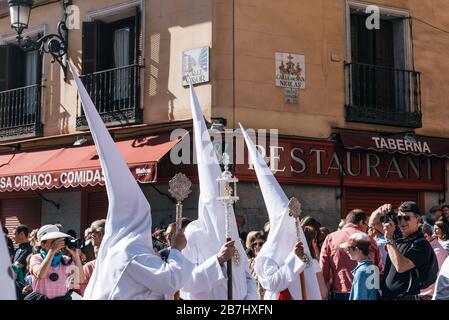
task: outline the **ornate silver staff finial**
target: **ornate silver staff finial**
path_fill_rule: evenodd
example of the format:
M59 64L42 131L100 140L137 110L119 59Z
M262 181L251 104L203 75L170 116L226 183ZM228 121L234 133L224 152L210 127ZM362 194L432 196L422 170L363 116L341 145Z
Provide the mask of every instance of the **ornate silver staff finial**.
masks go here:
M233 176L229 169L230 159L228 154L224 152L222 159L225 169L221 176L217 177L216 181L218 185L218 195L217 200L221 202L225 209L225 218L226 222L225 225L226 241L232 241L231 228L231 219L232 205L239 200L237 193L237 185L238 179ZM233 262L237 265L239 265L241 261L239 251L235 249L233 259L227 261L227 271L228 281L227 285L228 295L228 300L233 300L233 295L232 290L233 286L232 281L232 266Z
M238 201L239 197L237 194L237 185L238 179L232 175L232 174L229 170L230 161L230 157L226 152L222 156L222 162L224 166L224 171L221 176L217 178L219 196L216 198L224 205L226 214L226 220L225 231L227 239L231 240L231 230L230 226L231 220L231 209L232 205ZM240 264L240 258L238 255L238 251L236 251L233 262L236 264Z
M302 213L301 204L295 197L292 197L289 201L288 205L289 215L295 219L295 224L297 235L297 240L301 242L300 234L301 230L300 219ZM310 267L312 262L310 257L306 254L303 255L302 260L306 263L307 267ZM303 245L307 245L307 242L306 244Z
M191 192L191 188L192 184L188 177L182 173L177 173L169 182L169 187L170 187L168 191L170 192L171 196L177 200L176 209L176 229L179 230L181 229L182 207L182 201L188 197Z

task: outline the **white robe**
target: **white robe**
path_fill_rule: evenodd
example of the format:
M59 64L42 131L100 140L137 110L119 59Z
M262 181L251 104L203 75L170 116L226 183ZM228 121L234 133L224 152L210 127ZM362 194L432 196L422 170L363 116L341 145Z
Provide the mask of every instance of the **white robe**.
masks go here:
M1 222L0 223L0 300L16 300L16 291L15 284L13 278L13 271L11 266L11 262L4 234L3 234Z
M305 289L308 300L320 300L322 299L316 274L317 273L316 264L312 263L309 267L300 259L293 252L295 245L298 241L298 230L301 241L304 245L304 253L310 257L310 253L305 236L301 228L296 231L295 224L295 219L289 215L289 211L288 207L289 201L284 192L263 158L256 148L255 145L243 127L240 125L259 183L260 189L264 198L270 221L270 232L266 241L255 260L255 272L261 285L267 290L264 300L277 299L278 293L288 289L293 299L298 300L302 300L300 277L300 273L304 270Z
M152 254L143 254L135 256L126 266L119 278L115 287L108 297L97 297L101 299L124 300L170 300L188 276L188 271L192 270L192 266L183 256L178 250L171 249L167 263L162 263L160 258Z
M196 266L193 270L191 276L180 292L181 298L185 300L227 300L227 273L226 262L223 267L220 265L216 254L208 258L201 254L202 251L195 246L191 245L182 252L191 262L195 261ZM245 268L246 287L246 291L238 290L233 289L233 300L259 300L255 281L250 273L248 268ZM248 259L244 255L243 259ZM246 263L246 260L240 263Z

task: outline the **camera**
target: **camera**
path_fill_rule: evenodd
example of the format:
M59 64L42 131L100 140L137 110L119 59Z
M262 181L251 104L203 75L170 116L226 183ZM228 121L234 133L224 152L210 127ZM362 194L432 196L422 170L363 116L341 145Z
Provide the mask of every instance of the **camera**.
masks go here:
M69 248L70 249L79 249L83 247L84 243L85 242L81 239L77 239L65 238L65 246Z
M402 237L402 234L399 228L398 224L398 220L397 218L398 214L398 210L394 209L393 209L388 212L381 215L380 220L381 223L384 224L389 223L387 222L392 221L395 226L394 237L394 239L398 239Z
M380 218L380 222L383 224L387 223L390 221L391 221L395 224L393 225L397 225L397 214L398 216L397 210L393 209L388 212L381 215Z

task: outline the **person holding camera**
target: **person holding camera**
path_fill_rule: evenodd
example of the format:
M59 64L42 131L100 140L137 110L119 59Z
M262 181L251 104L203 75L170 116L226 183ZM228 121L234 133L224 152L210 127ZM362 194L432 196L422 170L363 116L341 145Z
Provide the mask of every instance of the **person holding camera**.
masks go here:
M32 278L32 287L34 292L27 296L24 300L71 300L70 292L68 288L69 284L73 278L77 284L82 283L84 279L84 275L80 257L80 249L71 247L77 243L77 240L69 240L70 236L59 231L58 227L54 225L45 225L38 230L37 237L41 247L40 252L32 256L30 262L30 266ZM71 258L62 254L64 248L70 253Z
M384 276L381 283L382 295L383 299L388 300L417 300L421 289L425 288L436 281L438 270L438 264L434 251L420 229L421 217L422 215L416 203L409 201L402 203L398 209L397 216L387 213L391 211L391 206L385 206L384 215L389 219L382 219L388 254L385 266ZM395 233L397 226L402 234L402 237L395 237Z

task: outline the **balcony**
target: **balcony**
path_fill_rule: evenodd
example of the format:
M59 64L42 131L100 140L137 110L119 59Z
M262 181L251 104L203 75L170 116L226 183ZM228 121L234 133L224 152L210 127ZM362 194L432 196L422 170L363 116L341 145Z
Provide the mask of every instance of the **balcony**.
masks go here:
M4 141L16 139L39 137L43 135L43 126L41 122L41 103L42 85L34 85L0 92L0 141Z
M349 63L345 65L345 70L347 82L347 90L348 102L345 107L346 111L346 121L368 123L399 127L416 128L422 127L420 72L404 70L358 63Z
M139 65L132 65L123 67L97 72L92 74L84 75L80 77L85 87L96 107L101 117L107 126L118 126L132 124L142 123L143 117L143 111L140 106L140 74L143 67ZM78 96L78 114L76 124L78 130L88 130L88 124Z

